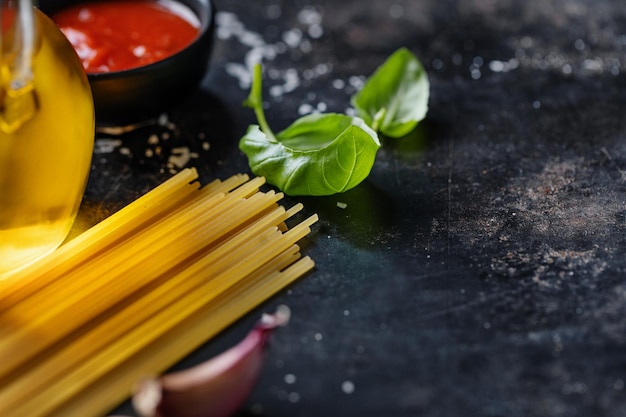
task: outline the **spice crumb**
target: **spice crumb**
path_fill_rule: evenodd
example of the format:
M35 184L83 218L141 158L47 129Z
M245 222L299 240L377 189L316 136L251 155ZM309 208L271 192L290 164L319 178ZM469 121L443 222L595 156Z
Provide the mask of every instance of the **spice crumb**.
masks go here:
M159 143L159 139L157 135L155 134L151 134L148 139L147 143L151 145L155 145Z

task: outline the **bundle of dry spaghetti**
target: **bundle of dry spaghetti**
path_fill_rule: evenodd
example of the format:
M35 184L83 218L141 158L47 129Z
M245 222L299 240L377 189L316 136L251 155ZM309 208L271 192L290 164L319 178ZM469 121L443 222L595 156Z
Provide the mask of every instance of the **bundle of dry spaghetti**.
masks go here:
M308 257L301 257L297 242L310 233L310 227L318 218L314 215L289 228L287 220L302 208L299 204L287 210L278 204L282 194L260 191L264 179L238 175L200 187L195 169L183 171L64 245L48 257L1 283L0 298L0 415L4 417L96 416L106 412L129 395L133 384L142 377L162 372L217 333L312 268L315 263Z

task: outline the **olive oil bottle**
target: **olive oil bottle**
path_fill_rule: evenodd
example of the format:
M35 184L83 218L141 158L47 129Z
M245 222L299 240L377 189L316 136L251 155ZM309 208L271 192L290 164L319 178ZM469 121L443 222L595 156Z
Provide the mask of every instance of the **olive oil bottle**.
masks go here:
M0 67L0 279L8 277L15 271L56 249L65 239L75 219L85 188L90 170L95 126L94 107L90 89L84 70L74 50L57 26L27 0L2 1L0 38L2 49Z

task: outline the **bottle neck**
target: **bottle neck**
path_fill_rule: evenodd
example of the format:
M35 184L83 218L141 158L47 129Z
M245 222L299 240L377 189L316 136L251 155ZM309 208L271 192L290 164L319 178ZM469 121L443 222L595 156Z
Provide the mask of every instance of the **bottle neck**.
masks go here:
M38 102L34 88L34 78L32 64L35 45L36 29L32 0L0 0L2 7L0 8L2 25L0 33L0 45L2 45L0 68L0 129L6 133L13 133L34 116L38 108Z
M16 0L17 6L16 33L14 49L17 52L15 66L13 73L13 79L11 83L11 88L19 89L23 88L32 82L33 75L32 70L32 59L33 55L35 34L34 13L33 6L31 0Z

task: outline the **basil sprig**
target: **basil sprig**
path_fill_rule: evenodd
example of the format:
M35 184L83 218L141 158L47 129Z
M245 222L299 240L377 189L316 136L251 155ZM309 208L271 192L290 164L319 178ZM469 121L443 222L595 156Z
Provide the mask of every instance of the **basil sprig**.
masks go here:
M258 63L255 68L251 93L245 104L255 110L259 125L251 125L238 145L247 156L252 172L256 175L265 177L267 181L289 195L329 195L345 191L357 185L367 177L373 165L377 151L381 147L377 134L359 118L334 113L326 114L314 114L302 117L275 136L264 117L261 94L261 67Z
M315 196L330 195L346 191L356 186L368 176L374 164L377 152L381 145L377 132L390 137L400 137L410 132L426 116L429 88L427 75L418 60L407 49L403 48L394 53L366 82L362 90L352 98L359 118L336 113L312 114L299 118L291 125L277 134L273 133L265 117L262 100L262 68L260 64L255 64L251 91L244 104L255 111L258 125L251 125L239 143L239 148L247 156L250 168L255 175L265 177L267 181L289 195L308 195Z
M366 82L361 90L353 96L351 101L359 116L365 120L367 124L387 137L398 138L410 133L426 115L428 109L429 91L429 82L428 77L420 61L406 48L401 48L389 57Z

